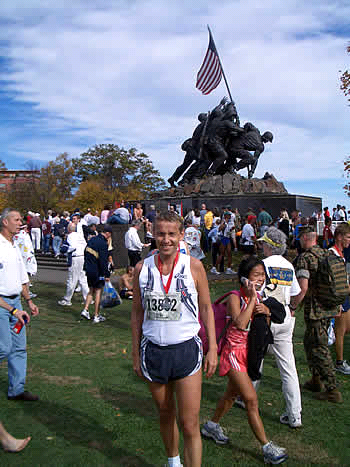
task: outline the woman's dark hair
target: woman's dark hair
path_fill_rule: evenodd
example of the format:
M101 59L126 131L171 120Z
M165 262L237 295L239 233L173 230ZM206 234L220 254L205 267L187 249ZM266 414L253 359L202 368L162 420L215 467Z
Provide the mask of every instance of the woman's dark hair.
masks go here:
M239 265L238 270L238 274L239 282L243 276L244 277L248 278L250 273L252 269L258 265L262 265L264 268L264 264L263 261L254 256L250 256L248 257L243 259Z
M200 215L200 211L197 207L194 211L196 217L199 217Z

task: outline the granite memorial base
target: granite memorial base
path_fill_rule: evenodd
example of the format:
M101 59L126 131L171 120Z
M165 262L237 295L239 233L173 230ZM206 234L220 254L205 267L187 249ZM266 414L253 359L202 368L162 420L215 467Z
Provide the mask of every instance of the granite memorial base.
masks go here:
M205 203L208 208L212 209L216 207L220 209L224 207L231 206L232 209L237 208L241 214L245 214L250 207L258 214L260 207L264 207L271 215L274 219L278 217L281 209L285 208L289 214L294 210L300 211L304 217L311 216L314 212L322 209L322 199L318 197L300 195L285 193L256 193L234 194L226 193L228 194L215 195L211 194L205 195L201 194L195 195L178 197L174 196L166 196L156 199L146 200L142 201L147 213L150 209L150 205L155 205L156 209L166 210L170 204L182 206L184 215L190 209L201 208L201 204Z
M125 247L125 243L124 239L125 235L130 226L127 224L113 224L112 227L113 230L112 235L113 257L114 266L118 269L127 267L129 263L128 262L128 252ZM138 231L141 241L144 242L144 232L142 228ZM147 253L149 249L143 250L143 254Z

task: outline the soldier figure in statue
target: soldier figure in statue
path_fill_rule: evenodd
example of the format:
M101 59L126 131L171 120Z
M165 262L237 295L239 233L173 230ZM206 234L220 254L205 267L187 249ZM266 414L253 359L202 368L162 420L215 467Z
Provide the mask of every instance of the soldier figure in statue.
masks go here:
M258 160L265 148L264 143L268 142L272 143L273 139L273 134L267 130L262 136L260 132L252 123L249 122L244 125L244 132L237 137L233 137L230 142L229 149L228 147L229 158L225 172L229 172L233 170L240 170L246 167L248 168L248 178L252 178L256 169ZM249 151L254 151L254 154L253 154ZM239 163L236 159L240 159Z
M225 148L226 141L232 136L244 131L239 126L239 119L236 108L233 102L228 102L225 96L218 106L214 108L208 117L205 134L202 135L201 142L201 147L202 153L195 164L192 165L179 184L183 185L192 181L200 179L208 172L208 175L215 174L220 166L229 158Z
M207 114L202 113L198 115L198 119L200 122L195 129L191 138L188 139L182 144L181 149L186 152L183 163L178 167L173 174L168 180L169 184L173 187L175 186L175 183L188 168L193 162L198 160L200 156L200 142L203 131L207 118Z

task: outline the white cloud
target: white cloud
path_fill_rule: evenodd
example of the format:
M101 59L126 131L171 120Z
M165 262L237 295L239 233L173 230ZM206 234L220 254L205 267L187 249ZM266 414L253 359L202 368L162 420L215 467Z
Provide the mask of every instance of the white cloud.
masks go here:
M198 113L212 109L226 92L223 84L209 96L202 96L194 87L196 74L206 51L207 43L206 23L211 24L217 45L242 121L251 121L263 131L271 130L276 138L262 156L257 173L271 172L283 180L299 180L339 178L342 170L341 161L349 151L346 99L339 90L339 70L346 69L346 60L344 32L350 11L350 5L344 2L318 1L271 0L263 4L257 0L222 1L219 5L199 0L194 6L184 1L164 2L153 0L129 2L71 1L69 7L65 1L16 0L0 4L0 14L7 23L0 31L0 38L8 43L3 49L10 61L10 69L0 76L8 82L5 89L12 94L15 102L35 103L39 114L33 124L33 133L29 136L16 129L17 141L7 141L8 152L20 156L25 153L39 159L65 151L77 155L91 145L108 141L126 147L132 146L149 154L164 176L169 176L184 156L179 146L193 131Z

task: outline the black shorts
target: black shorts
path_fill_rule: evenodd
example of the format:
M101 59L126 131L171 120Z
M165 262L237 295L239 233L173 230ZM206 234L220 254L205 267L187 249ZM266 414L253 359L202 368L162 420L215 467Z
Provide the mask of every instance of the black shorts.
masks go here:
M124 288L122 289L121 289L120 293L120 297L124 299L126 298L126 292L128 292L128 288Z
M189 340L178 344L166 346L160 346L153 343L146 338L142 339L140 352L141 364L141 369L143 374L148 381L166 384L171 381L181 379L194 374L201 368L203 355L201 339L197 336Z
M105 283L105 281L100 279L98 276L92 275L88 275L87 273L87 278L88 286L95 289L99 289L104 287Z

